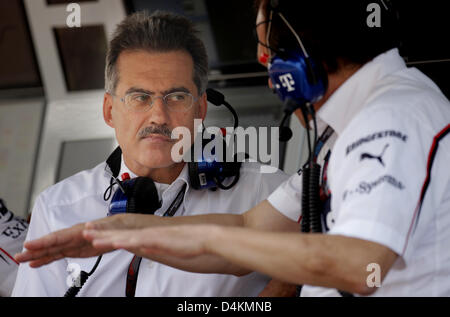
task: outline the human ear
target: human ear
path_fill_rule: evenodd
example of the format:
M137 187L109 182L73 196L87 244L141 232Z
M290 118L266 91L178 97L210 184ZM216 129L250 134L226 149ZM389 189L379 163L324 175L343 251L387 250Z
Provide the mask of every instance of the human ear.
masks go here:
M202 94L202 95L199 99L199 117L203 120L201 121L205 120L207 113L207 96L206 92Z
M112 117L113 99L111 94L107 93L104 94L103 109L103 115L105 123L109 126L113 128L114 128L113 118Z

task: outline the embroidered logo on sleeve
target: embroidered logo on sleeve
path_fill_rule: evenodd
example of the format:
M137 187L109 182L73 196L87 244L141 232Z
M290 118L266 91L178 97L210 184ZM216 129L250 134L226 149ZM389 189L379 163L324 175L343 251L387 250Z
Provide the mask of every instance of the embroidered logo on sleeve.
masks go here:
M364 181L360 182L356 188L349 190L345 190L343 194L343 202L350 196L355 194L368 195L373 191L373 189L383 184L388 184L395 188L399 190L403 190L405 188L404 184L393 176L389 175L385 175L380 177L374 181L368 182Z
M386 131L382 131L374 133L359 139L348 146L346 148L346 155L347 155L360 146L364 144L369 143L375 140L385 138L395 138L400 140L406 143L408 138L409 137L405 134L399 131L389 130L384 130Z
M386 144L381 154L379 155L374 155L370 153L365 152L361 154L360 159L360 161L362 161L366 159L374 159L380 163L384 168L385 166L383 159L383 156L386 150L389 146L389 144Z

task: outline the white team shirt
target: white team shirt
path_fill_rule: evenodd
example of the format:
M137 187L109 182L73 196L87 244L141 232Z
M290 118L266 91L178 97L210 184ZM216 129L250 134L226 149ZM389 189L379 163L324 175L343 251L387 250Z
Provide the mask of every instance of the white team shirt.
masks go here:
M35 239L54 231L69 227L76 224L102 218L107 215L109 202L104 202L103 195L110 182L111 176L105 162L92 169L81 172L51 187L40 194L33 210L27 241ZM270 193L289 177L281 171L271 174L260 174L261 165L257 163L242 163L240 180L233 188L227 191L195 190L189 187L187 164L173 184L155 184L162 199L162 207L154 214L162 216L186 182L187 186L184 199L175 216L215 213L230 213L241 214L268 197ZM193 297L200 296L257 296L270 279L266 276L258 273L253 273L243 277L221 274L203 274L186 272L143 258L139 270L135 296ZM20 264L17 280L14 287L13 296L63 296L72 282L72 277L78 276L76 268L89 272L92 268L97 257L84 259L74 258L61 259L38 269L31 269L28 264ZM97 269L80 291L78 296L125 296L127 270L134 255L124 250L118 250L104 255ZM123 159L120 174L129 173L132 178L136 176L124 165Z
M330 229L328 233L362 239L378 243L391 249L399 256L382 283L373 296L450 296L450 250L448 246L450 239L450 126L450 103L431 80L415 68L407 68L396 48L377 57L362 67L337 90L317 113L319 119L332 127L338 136L328 144L332 149L328 170L328 185L331 191L331 210L323 220ZM301 215L301 176L295 174L268 198L269 202L283 214L297 221ZM339 296L335 290L318 287L303 286L302 296ZM432 166L427 187L427 168ZM425 193L421 200L421 192Z
M11 295L16 277L18 267L18 263L14 260L13 256L22 250L28 226L28 224L24 219L17 217L3 205L0 199L0 297L6 297Z

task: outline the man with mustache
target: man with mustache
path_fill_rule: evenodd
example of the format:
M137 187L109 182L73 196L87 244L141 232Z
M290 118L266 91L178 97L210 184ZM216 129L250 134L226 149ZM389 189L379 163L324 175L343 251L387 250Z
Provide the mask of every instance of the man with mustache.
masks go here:
M171 150L177 140L171 139L171 131L177 127L187 127L194 136L194 119L204 119L207 111L206 89L208 69L206 52L191 23L182 17L164 13L137 13L126 18L118 27L110 44L106 66L106 92L104 96L103 113L105 122L114 129L122 153L115 151L120 159L120 177L127 174L131 177L150 177L154 182L162 205L154 214L160 217L168 210L180 193L185 196L175 211L175 216L207 213L213 210L218 213L241 213L265 199L286 177L283 173L261 174L259 164L243 164L240 170L240 181L230 190L194 190L190 184L186 162L176 162L172 159ZM257 273L244 277L215 274L204 275L186 272L145 259L136 264L132 253L122 251L105 254L95 271L82 288L77 296L257 296L265 287L269 279L265 276ZM54 231L70 227L77 224L105 217L108 212L109 200L104 199L105 190L110 186L112 168L104 162L93 169L79 173L49 188L38 197L34 209L27 240L33 240ZM26 265L21 266L12 296L63 296L75 277L82 271L91 272L97 259L92 257L85 259L63 259L36 270ZM128 280L131 276L137 277L130 292ZM125 225L126 217L109 217ZM60 253L70 257L70 253Z

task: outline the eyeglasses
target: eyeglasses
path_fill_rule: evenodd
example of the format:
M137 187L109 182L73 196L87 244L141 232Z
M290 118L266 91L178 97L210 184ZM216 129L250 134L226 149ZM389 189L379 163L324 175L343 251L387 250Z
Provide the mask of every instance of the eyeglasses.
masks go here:
M191 108L192 106L198 99L189 93L185 92L176 92L170 93L164 96L153 96L149 94L140 92L134 92L127 94L119 100L122 101L128 109L134 112L145 112L152 108L154 102L158 99L162 99L163 103L170 111L177 112L185 112ZM111 94L113 97L118 97L112 94Z

